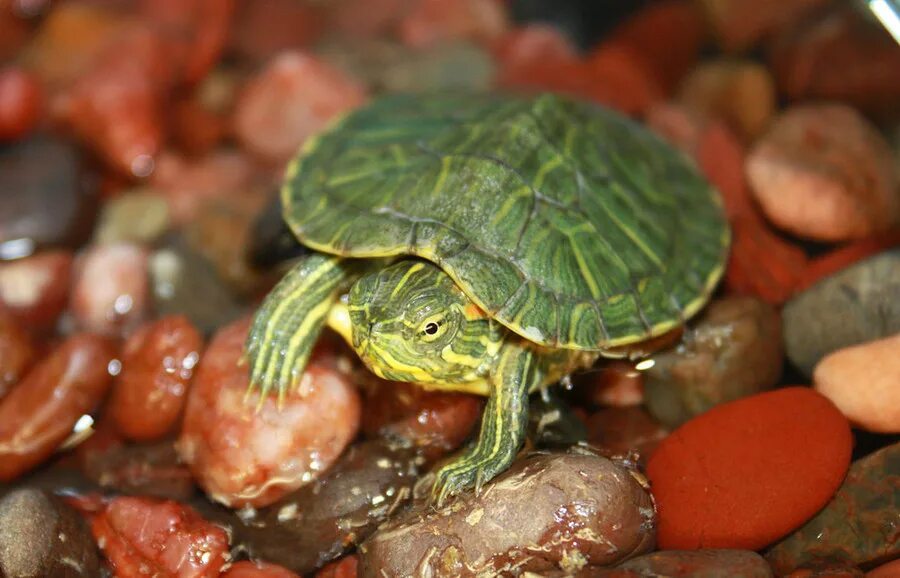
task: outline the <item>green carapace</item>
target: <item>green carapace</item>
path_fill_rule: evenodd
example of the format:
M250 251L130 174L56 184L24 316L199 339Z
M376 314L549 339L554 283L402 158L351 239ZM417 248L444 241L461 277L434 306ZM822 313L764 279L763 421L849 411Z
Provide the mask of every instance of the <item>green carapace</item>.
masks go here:
M599 356L612 357L639 350L639 344L680 326L706 303L722 273L730 237L719 195L698 173L690 161L641 126L605 108L555 95L520 97L505 95L384 96L343 118L305 146L287 169L282 194L284 218L301 243L311 249L271 292L256 315L247 343L252 385L263 395L285 392L299 382L311 349L326 324L344 337L371 371L385 379L416 382L424 387L476 393L489 396L477 440L437 472L433 492L439 504L448 495L486 482L509 466L523 442L529 393L593 364Z

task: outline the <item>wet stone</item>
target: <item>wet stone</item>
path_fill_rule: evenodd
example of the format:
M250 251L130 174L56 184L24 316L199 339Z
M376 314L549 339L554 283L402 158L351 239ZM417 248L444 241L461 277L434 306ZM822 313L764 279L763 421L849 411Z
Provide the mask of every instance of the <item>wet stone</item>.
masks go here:
M0 502L0 575L4 578L37 578L42 577L65 578L93 578L100 575L100 565L95 544L89 530L79 514L60 499L45 492L33 489L22 489L7 494Z
M779 318L775 308L758 299L750 297L727 297L712 303L696 324L686 332L682 342L673 349L652 357L654 364L645 374L645 400L650 413L668 427L674 427L720 404L760 392L774 386L781 374L783 359Z
M96 451L86 455L82 467L87 477L95 482L102 488L123 494L183 500L190 498L196 490L191 474L187 467L180 463L174 445L170 440L151 444L135 444L110 448L106 451Z
M0 260L27 256L39 248L51 246L75 247L85 240L89 234L96 200L90 178L83 167L80 155L74 147L54 138L46 137L35 137L26 141L0 147L0 217Z
M6 307L10 314L32 333L39 333L51 331L68 303L71 280L73 257L71 252L62 250L54 250L41 252L26 258L0 263L0 303Z
M518 461L508 470L486 485L478 497L468 491L437 510L420 502L413 509L392 519L360 547L360 576L373 577L385 574L403 576L425 573L437 577L490 575L508 570L543 572L559 568L571 573L589 564L600 565L611 564L653 549L655 512L650 495L634 472L611 461L584 450L569 453L537 454Z
M783 332L787 355L791 362L806 375L811 376L815 365L826 355L841 348L892 335L900 331L900 250L891 250L862 261L825 278L796 296L785 305L782 314Z
M154 312L159 316L174 315L185 315L203 335L209 335L218 328L236 319L245 313L246 309L225 285L210 262L201 256L186 248L184 241L176 240L167 247L159 250L152 254L149 261L149 268Z
M233 526L234 542L253 556L277 563L299 573L306 573L339 556L371 535L380 524L408 501L418 476L419 460L414 452L383 440L372 440L351 446L324 477L268 506L254 511Z
M151 189L139 189L128 192L109 201L103 206L94 236L95 241L102 244L124 242L151 244L159 239L169 227L168 207L165 198Z
M9 313L0 308L0 400L4 397L14 385L18 383L35 360L37 352L31 339L25 331Z
M900 508L900 443L895 443L853 463L843 483L833 498L819 513L800 528L770 549L765 557L780 576L798 568L808 567L821 560L852 565L871 565L874 561L894 559L900 555L900 541L896 540L897 514Z
M666 550L643 555L631 559L617 566L618 569L634 572L639 576L664 576L668 578L771 578L773 573L765 559L755 552L743 550L715 549L690 551Z
M588 441L605 455L626 455L635 452L641 462L645 463L656 447L668 434L668 430L641 406L607 408L590 415L587 420Z
M42 106L42 94L41 87L33 76L23 70L13 67L0 68L0 142L20 140L33 130L39 120Z

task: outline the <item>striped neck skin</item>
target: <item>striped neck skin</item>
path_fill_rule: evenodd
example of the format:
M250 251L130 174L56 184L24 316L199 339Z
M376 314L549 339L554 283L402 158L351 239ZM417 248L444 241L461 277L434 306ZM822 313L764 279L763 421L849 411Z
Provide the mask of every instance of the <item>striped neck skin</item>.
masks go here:
M404 260L360 278L350 290L348 306L352 328L352 342L359 356L373 373L384 379L440 385L461 384L483 380L492 367L506 332L498 323L488 317L462 292L451 278L433 263L416 260Z

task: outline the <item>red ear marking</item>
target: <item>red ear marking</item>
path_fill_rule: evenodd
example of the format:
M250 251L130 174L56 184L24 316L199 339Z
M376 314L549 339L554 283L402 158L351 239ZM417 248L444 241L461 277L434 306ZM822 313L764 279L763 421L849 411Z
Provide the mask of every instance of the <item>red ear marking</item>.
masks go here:
M465 312L466 316L470 319L483 318L487 317L486 313L479 307L475 303L470 303L465 307Z

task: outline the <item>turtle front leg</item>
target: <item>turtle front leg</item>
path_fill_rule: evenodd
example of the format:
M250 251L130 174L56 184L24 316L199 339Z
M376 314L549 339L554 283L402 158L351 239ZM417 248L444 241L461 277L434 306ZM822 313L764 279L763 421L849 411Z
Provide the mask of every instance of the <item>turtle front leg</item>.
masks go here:
M288 390L299 382L311 353L331 309L335 304L341 291L351 282L354 276L346 262L334 256L313 254L305 257L286 274L267 296L255 316L245 346L245 355L250 364L250 384L248 393L259 389L261 400L274 389L281 401Z
M537 355L519 343L507 343L501 351L496 368L491 377L491 392L483 414L480 432L476 442L460 456L437 471L432 491L432 500L439 507L447 497L473 487L478 492L484 484L509 467L513 461L524 440L528 416L528 393L541 384L544 374Z

